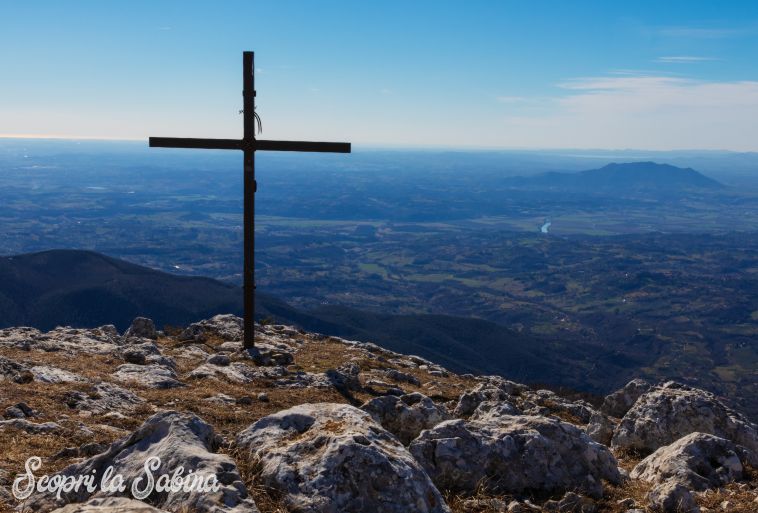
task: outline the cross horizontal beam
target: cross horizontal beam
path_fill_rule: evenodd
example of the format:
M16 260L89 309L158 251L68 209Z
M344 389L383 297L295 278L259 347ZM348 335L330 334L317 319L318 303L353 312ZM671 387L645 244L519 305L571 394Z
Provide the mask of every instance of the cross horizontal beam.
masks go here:
M154 137L153 137L149 137L149 147L178 148L224 149L242 149L242 141L237 139L213 139L191 138Z
M173 138L168 137L149 137L149 147L178 148L225 149L243 150L248 149L270 151L328 152L333 153L351 153L351 143L316 142L306 141L289 141L255 140L249 143L252 148L248 147L244 140L232 139Z
M322 142L296 141L255 140L255 150L284 151L317 152L351 153L351 143Z

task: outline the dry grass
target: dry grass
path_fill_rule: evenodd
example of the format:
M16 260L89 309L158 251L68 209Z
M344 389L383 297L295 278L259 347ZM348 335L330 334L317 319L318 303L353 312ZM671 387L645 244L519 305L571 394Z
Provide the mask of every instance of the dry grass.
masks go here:
M261 483L259 464L246 455L233 452L231 442L238 432L262 417L299 404L318 402L347 403L348 399L333 389L277 389L270 380L261 379L249 384L239 384L220 379L189 380L186 375L203 361L198 357L181 357L187 354L187 345L170 336L157 340L162 352L176 359L178 375L188 386L179 389L159 390L123 384L146 401L123 418L115 419L100 415L88 415L69 408L63 399L70 390L88 391L90 384L2 383L0 410L22 401L43 414L33 422L55 421L63 427L59 433L32 435L13 429L0 429L0 468L12 473L22 472L25 460L32 455L43 457L43 472L52 473L75 461L71 458L52 459L53 455L65 448L92 442L107 444L134 430L148 417L158 410L171 409L195 413L213 426L226 442L220 450L234 458L249 492L263 513L283 513L287 511L283 495ZM349 362L355 363L362 369L361 378L364 384L370 379L380 380L408 391L419 391L441 402L453 401L465 390L477 385L475 380L452 374L446 377L432 377L424 370L396 365L389 362L395 355L379 351L380 359L368 358L364 352L334 339L320 340L303 334L290 369L314 373L323 372ZM24 363L53 366L84 376L94 382L101 380L111 381L111 375L123 361L113 356L93 355L73 355L62 352L25 351L0 347L0 355ZM713 512L723 511L722 503L729 500L728 511L736 513L757 513L758 504L754 502L758 485L755 471L751 471L746 482L727 486L720 490L698 495L699 504ZM637 481L631 481L621 486L606 486L606 497L599 502L600 512L623 513L627 508L617 504L622 499L632 498L640 508L646 503L645 496L651 485ZM482 488L472 498L447 493L446 499L454 513L480 513L495 511L503 503L508 504L515 497L490 495ZM418 378L420 386L394 381L384 374L389 367ZM219 404L206 400L218 394L225 394L236 399L251 398L241 403ZM620 454L620 466L628 471L640 460L640 455ZM355 392L353 400L361 402L373 397L369 391ZM205 344L210 350L223 342L217 339L209 339ZM261 391L268 395L268 402L256 400ZM82 425L94 432L94 436L85 436ZM551 497L530 497L536 504ZM567 414L560 416L571 423L578 420ZM0 512L11 511L10 506L0 503ZM340 431L336 423L327 427Z

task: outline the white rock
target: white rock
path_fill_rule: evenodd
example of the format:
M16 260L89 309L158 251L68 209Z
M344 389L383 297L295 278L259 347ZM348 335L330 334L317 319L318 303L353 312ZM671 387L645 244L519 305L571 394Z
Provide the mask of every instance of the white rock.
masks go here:
M700 510L696 503L694 498L689 490L684 486L673 481L667 481L653 487L647 495L648 500L651 506L665 513L699 513Z
M14 429L26 432L32 434L42 434L54 432L61 430L61 426L55 422L35 423L29 421L25 419L17 418L8 420L0 421L0 431L7 429Z
M729 440L711 435L700 433L692 433L669 445L660 448L639 463L631 472L631 477L654 483L660 483L670 480L676 481L690 489L700 491L720 486L743 479L743 467L738 453L745 453L745 448L739 448Z
M424 431L410 445L409 450L422 465L439 488L456 492L475 493L482 484L497 493L520 493L527 490L550 492L578 490L597 498L602 494L602 479L618 484L621 480L616 460L607 448L593 441L579 427L551 418L528 416L501 416L486 420L451 420Z
M127 485L126 494L130 494L133 481L137 478L145 476L144 466L147 458L160 457L161 467L152 472L157 480L164 474L172 475L180 465L184 467L185 477L191 469L194 475L215 476L221 486L218 492L178 489L159 493L156 489L144 500L159 508L171 511L190 511L202 513L237 513L258 512L241 479L235 464L228 456L215 453L218 440L212 427L194 415L165 411L151 416L132 434L114 443L104 452L79 463L68 466L59 473L65 476L96 474L98 483L108 467L113 466L114 473L122 475ZM71 502L84 502L90 499L114 495L98 488L93 494L83 487L77 491L64 492L60 500L50 493L36 493L24 504L28 511L44 511ZM138 489L143 489L146 483L144 477Z
M130 391L110 383L103 382L93 386L87 391L69 391L64 396L64 400L70 408L83 411L88 411L97 414L105 414L114 411L130 411L145 401Z
M418 464L396 438L382 428L366 413L349 405L321 403L300 405L263 418L238 435L236 445L253 462L259 463L261 483L283 493L288 507L301 513L342 512L366 512L373 511L405 513L412 511L422 513L450 512L441 495Z
M433 400L420 393L413 393L398 397L394 396L388 396L378 397L366 402L361 408L368 413L387 430L396 436L406 446L423 431L451 418L444 406L435 404Z
M702 390L672 382L668 382L640 396L632 408L628 411L615 431L611 444L615 448L651 452L691 433L698 432L715 435L729 440L748 449L752 453L750 459L758 457L758 428L744 417L728 408L712 394Z
M604 445L610 445L614 432L618 423L618 421L601 412L595 412L590 418L585 430L590 437L595 441Z
M73 373L54 367L41 365L43 366L35 366L30 369L34 377L34 380L40 382L54 384L64 383L87 382L87 379L77 374Z
M26 365L4 357L0 356L0 384L4 381L10 381L18 383L27 383L33 380L34 376Z
M133 383L147 388L164 389L182 387L186 385L179 381L174 371L170 368L159 365L139 365L128 363L119 366L113 376L114 380L127 383Z
M180 340L193 340L202 342L207 340L211 337L216 337L225 341L241 341L243 337L243 320L237 316L226 314L224 315L217 315L210 319L203 320L192 324L181 333Z
M634 404L639 397L651 389L652 385L646 381L641 379L634 379L617 391L605 397L604 401L601 407L601 412L609 416L620 418L624 416Z
M124 339L137 338L141 338L155 340L157 337L156 329L153 320L143 317L138 317L133 320L131 325L124 334Z

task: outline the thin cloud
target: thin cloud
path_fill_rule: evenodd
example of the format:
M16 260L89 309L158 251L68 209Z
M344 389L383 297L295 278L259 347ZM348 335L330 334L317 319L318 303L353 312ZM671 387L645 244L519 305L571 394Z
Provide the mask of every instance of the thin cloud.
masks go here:
M498 134L513 145L527 147L585 147L608 148L641 147L652 149L703 148L753 151L757 149L754 135L755 121L758 117L758 81L712 82L667 76L646 75L642 76L607 76L572 79L558 85L566 94L554 96L551 111L538 115L518 115L504 119Z
M667 63L697 63L702 62L713 61L717 59L711 57L697 56L663 56L656 59L656 62Z

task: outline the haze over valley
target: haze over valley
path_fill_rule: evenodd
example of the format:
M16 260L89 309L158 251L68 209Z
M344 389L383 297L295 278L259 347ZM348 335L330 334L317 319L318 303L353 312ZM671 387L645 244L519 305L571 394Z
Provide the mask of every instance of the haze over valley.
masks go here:
M263 313L312 328L327 327L333 334L373 340L393 348L435 356L462 371L502 372L516 378L603 394L637 375L657 380L673 376L724 394L754 415L758 414L756 375L758 364L758 250L755 234L758 223L758 155L720 152L459 152L359 149L350 157L271 155L259 156L256 231L258 289L267 297ZM1 140L0 151L0 245L7 256L61 248L91 250L172 274L211 277L236 288L241 282L241 178L236 157L212 152L148 151L144 144L129 143ZM488 362L482 348L500 346L511 352L509 361ZM194 304L170 322L209 312Z

